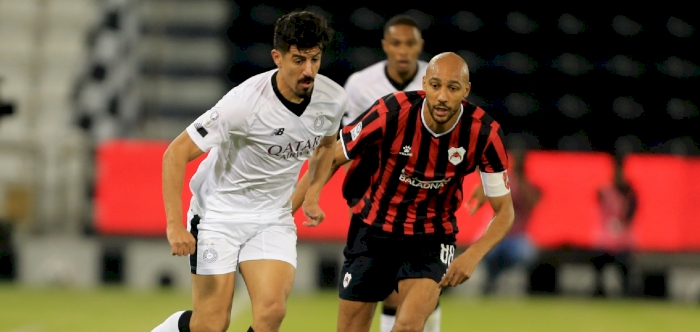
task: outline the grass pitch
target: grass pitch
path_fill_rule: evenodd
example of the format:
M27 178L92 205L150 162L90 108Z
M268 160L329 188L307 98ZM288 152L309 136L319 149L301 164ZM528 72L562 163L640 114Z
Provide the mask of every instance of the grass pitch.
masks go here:
M681 304L657 300L598 300L583 298L541 297L518 298L498 297L464 297L448 294L441 299L443 311L442 332L461 331L578 331L617 332L621 331L650 332L695 331L700 325L700 306L696 304ZM106 287L88 290L81 290L58 288L30 288L9 284L0 284L0 331L17 332L72 331L149 331L174 312L191 307L189 293L172 290L141 292L121 287ZM336 331L337 295L333 292L319 292L311 294L292 294L288 304L288 313L280 331ZM231 324L229 331L246 331L252 317L246 294L241 294L242 298ZM379 332L377 316L371 331Z

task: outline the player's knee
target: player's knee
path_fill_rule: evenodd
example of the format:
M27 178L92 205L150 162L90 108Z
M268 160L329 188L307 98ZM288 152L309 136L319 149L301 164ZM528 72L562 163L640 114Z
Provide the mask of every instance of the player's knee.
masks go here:
M254 314L254 317L257 322L267 326L276 327L280 325L286 314L286 303L283 301L273 301L261 306L257 308L257 312Z
M424 328L424 323L414 317L397 317L394 327L391 332L423 332Z
M227 331L230 323L230 314L222 313L220 314L211 314L204 317L198 317L194 314L190 323L190 332L223 332Z

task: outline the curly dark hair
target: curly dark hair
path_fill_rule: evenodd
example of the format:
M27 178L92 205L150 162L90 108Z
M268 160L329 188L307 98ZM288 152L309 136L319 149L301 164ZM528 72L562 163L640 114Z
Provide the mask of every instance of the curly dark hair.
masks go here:
M288 52L291 46L296 46L299 50L315 48L317 45L322 51L330 41L333 32L324 18L314 13L306 11L299 11L289 13L281 17L276 21L274 31L273 44L273 48L283 53Z

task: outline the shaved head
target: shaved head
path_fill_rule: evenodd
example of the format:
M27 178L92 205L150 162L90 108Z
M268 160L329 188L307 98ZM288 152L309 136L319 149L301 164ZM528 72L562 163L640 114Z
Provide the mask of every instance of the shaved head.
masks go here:
M469 81L469 71L467 63L460 56L455 53L451 52L445 52L437 55L432 58L429 63L426 72L426 76L429 77L440 69L444 69L451 72L459 73L462 83L466 85Z

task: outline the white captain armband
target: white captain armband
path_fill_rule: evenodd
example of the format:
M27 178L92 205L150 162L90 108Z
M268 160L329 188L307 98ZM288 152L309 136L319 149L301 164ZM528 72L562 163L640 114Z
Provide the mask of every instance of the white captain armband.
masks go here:
M501 172L491 173L480 172L480 175L482 182L484 190L486 196L491 197L499 197L508 194L510 191L509 180L508 175L506 170Z

